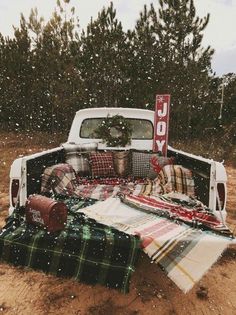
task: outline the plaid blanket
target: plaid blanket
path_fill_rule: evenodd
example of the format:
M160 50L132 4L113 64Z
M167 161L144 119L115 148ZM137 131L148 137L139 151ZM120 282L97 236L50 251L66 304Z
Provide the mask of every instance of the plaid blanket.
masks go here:
M142 189L143 189L143 185L146 186L146 180L142 179L134 179L130 177L125 179L117 177L115 178L107 178L91 179L77 178L77 184L75 192L78 196L86 198L92 198L98 200L105 200L110 197L114 197L121 193L124 194L136 193L137 194L141 193Z
M76 177L73 169L71 165L62 163L46 168L42 177L41 190L42 195L46 193L53 194L59 194L84 198L90 198L98 200L104 200L108 198L116 195L121 192L126 194L132 192L136 191L141 191L143 182L144 184L146 180L135 180L131 177L126 179L118 178L119 177L92 179L88 178Z
M137 196L129 194L131 195L121 195L121 201L130 206L150 213L154 213L162 217L165 217L177 221L181 221L193 227L197 228L208 229L221 234L231 235L232 234L228 227L223 224L218 218L205 207L200 203L196 202L195 206L190 205L189 207L177 203L173 201L162 196L157 197Z
M74 205L74 211L81 211L99 222L112 226L130 235L138 234L142 240L142 246L145 253L150 257L152 261L160 265L167 274L182 291L187 292L193 287L218 259L224 250L232 240L232 238L220 236L214 233L204 231L190 227L184 224L180 224L158 216L151 213L146 213L137 210L123 203L117 198L110 198L105 201L100 201L95 204L85 208L76 210L78 206Z
M62 194L69 195L74 195L74 192L76 188L76 179L75 172L71 165L65 163L61 163L52 166L45 169L42 177L41 188L41 192L44 193Z
M136 236L128 235L114 228L106 226L86 217L80 213L75 214L70 211L66 228L63 231L55 233L49 233L45 230L27 224L16 214L8 218L8 223L0 233L0 259L16 266L26 266L59 276L71 277L82 282L90 284L96 284L98 283L110 288L116 288L123 292L128 292L130 277L134 270L134 266L140 249L140 239ZM72 199L66 203L70 209L75 202L79 209L93 203L71 198Z
M180 165L173 165L169 164L171 165L165 165L162 169L158 175L156 180L155 181L156 185L162 187L162 193L167 193L172 191L176 191L185 194L189 196L194 196L195 194L194 184L194 180L192 176L192 172L188 169L185 168Z
M42 178L41 191L43 194L48 193L57 194L61 194L69 196L75 196L85 198L91 198L99 200L104 200L109 197L116 195L120 187L116 184L114 178L111 183L107 182L100 186L96 181L91 181L91 183L86 179L82 181L78 182L76 178L75 173L71 165L67 164L58 164L51 167L46 168Z
M156 218L144 224L136 221L134 224L139 225L136 229L137 232L143 239L144 252L150 257L152 261L160 265L167 274L182 291L186 293L193 287L218 259L231 241L231 239L215 235L217 234L207 233L198 229L194 229L189 227L184 224L180 225L165 219L156 217Z
M71 165L62 163L46 168L42 177L41 190L42 193L62 194L70 196L74 196L87 198L91 198L99 200L104 200L110 197L114 197L120 192L125 194L132 193L136 195L144 195L148 196L153 195L157 195L167 193L174 191L185 194L189 196L194 196L194 182L191 171L179 165L165 165L155 180L145 179L135 179L131 177L127 178L127 179L115 177L111 178L96 178L96 179L76 177L73 169Z

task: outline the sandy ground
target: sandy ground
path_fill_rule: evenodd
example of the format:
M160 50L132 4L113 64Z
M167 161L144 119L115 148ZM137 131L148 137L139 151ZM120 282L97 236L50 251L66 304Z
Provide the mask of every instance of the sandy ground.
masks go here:
M187 294L182 293L171 280L167 278L157 265L151 264L149 259L143 254L131 279L130 292L125 295L114 290L110 290L98 285L90 286L67 279L58 278L23 268L16 268L0 262L0 314L15 314L19 315L36 314L63 314L94 315L149 315L160 314L164 315L187 314L220 314L231 315L236 314L236 248L230 247L220 259L193 289ZM28 141L15 139L14 135L7 138L0 134L0 226L4 226L4 220L7 215L8 201L8 176L11 162L18 156L33 153L43 149L43 145L37 144L32 140ZM229 195L227 204L228 212L227 222L236 235L236 198L235 194L236 180L236 169L228 165L227 170L229 183L228 188ZM206 294L201 294L203 287Z

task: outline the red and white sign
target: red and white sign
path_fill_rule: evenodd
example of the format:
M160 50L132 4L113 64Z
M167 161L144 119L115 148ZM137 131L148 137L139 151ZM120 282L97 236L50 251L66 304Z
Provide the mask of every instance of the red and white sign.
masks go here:
M168 136L169 122L170 100L170 95L156 95L155 115L154 122L154 134L153 151L156 152L162 152L163 156L167 156Z

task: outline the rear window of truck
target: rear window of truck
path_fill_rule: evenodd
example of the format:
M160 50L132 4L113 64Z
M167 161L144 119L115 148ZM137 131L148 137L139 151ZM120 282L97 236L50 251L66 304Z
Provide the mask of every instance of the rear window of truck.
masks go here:
M127 120L130 124L132 128L132 139L141 140L149 140L153 139L153 125L151 121L142 119L127 118ZM85 138L94 139L98 138L95 131L104 118L88 118L83 121L81 126L80 135L81 138Z

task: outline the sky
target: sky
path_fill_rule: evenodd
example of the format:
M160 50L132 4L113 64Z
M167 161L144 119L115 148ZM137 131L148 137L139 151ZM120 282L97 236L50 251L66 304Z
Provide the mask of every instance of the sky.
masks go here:
M210 21L204 32L203 43L204 46L210 46L216 50L212 60L212 67L214 72L219 76L231 72L236 73L236 0L195 0L195 5L198 17L203 17L210 12ZM37 7L39 14L48 20L56 5L56 0L0 0L0 32L5 36L13 36L13 30L12 25L19 26L20 13L23 13L25 17L29 16L31 8ZM152 2L157 9L159 0L113 0L114 6L117 10L117 17L122 23L124 29L133 28L141 10L145 4L149 5ZM70 4L76 8L76 14L79 18L79 23L81 28L85 28L89 22L92 15L95 18L103 6L108 6L111 0L71 0Z

